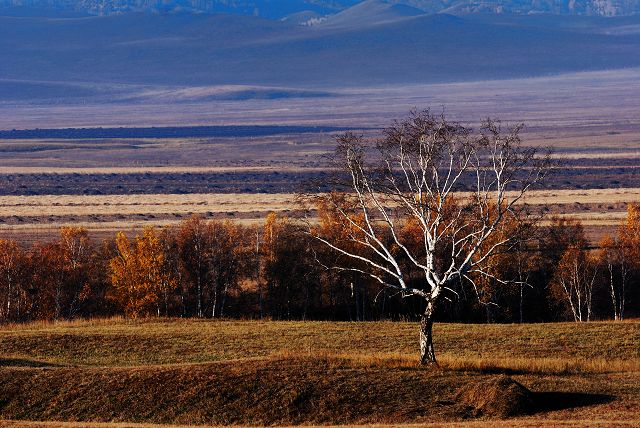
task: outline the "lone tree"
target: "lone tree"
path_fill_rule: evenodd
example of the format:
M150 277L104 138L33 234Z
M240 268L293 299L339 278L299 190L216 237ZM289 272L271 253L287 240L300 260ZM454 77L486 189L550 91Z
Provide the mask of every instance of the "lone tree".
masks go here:
M521 244L527 231L531 230L532 216L521 201L525 193L544 178L550 167L549 154L539 155L535 149L522 147L519 135L521 125L504 132L496 121L485 120L478 133L427 111L412 112L409 117L384 130L381 140L369 141L350 132L339 136L337 148L332 160L336 173L330 184L331 192L308 196L307 200L325 213L329 208L335 227L330 231L310 221L306 230L311 236L331 248L339 261L333 269L356 272L372 278L385 289L394 289L401 297L417 296L425 301L420 324L420 359L423 364L434 364L436 360L432 338L433 317L443 301L454 299L464 281L472 285L481 301L486 294L482 284L507 285L508 281L497 276L494 264L506 252Z

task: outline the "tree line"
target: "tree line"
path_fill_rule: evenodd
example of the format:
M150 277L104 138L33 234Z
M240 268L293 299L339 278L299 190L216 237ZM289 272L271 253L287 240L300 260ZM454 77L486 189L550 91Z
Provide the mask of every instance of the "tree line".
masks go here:
M214 318L231 317L281 319L352 320L417 319L424 309L421 299L405 298L355 270L335 269L343 255L317 241L294 219L270 213L260 226L245 226L229 221L207 221L195 216L175 226L160 228L146 228L133 237L121 232L113 238L96 243L83 228L63 227L55 240L35 243L28 248L13 240L0 239L0 322L24 322L34 320L55 320L122 315L133 318L150 316ZM494 255L490 261L491 275L475 283L475 291L462 283L456 297L444 303L449 307L438 317L443 321L476 322L534 322L572 320L622 319L640 314L640 206L630 204L626 219L612 235L604 237L596 249L590 247L583 227L578 221L554 218L533 237L506 252ZM331 209L319 205L314 226L339 241L344 229ZM409 220L400 228L405 243L421 239Z

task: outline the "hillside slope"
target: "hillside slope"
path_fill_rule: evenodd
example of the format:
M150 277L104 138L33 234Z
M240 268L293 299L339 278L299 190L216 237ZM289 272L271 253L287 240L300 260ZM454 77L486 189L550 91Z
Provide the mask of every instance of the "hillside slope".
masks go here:
M208 85L231 84L301 86L357 86L400 83L416 83L527 77L565 72L610 69L640 66L640 32L607 33L599 27L589 24L586 28L570 29L562 25L529 25L529 21L492 21L456 17L446 14L410 16L373 25L349 24L348 16L336 27L301 27L294 24L237 15L169 15L126 14L103 17L69 18L65 19L0 17L0 79L22 82L81 82L156 85ZM625 18L625 27L640 24L639 18Z
M422 10L401 4L392 4L382 0L366 0L354 6L331 16L327 17L320 21L318 25L326 27L335 27L352 28L389 23L425 14Z

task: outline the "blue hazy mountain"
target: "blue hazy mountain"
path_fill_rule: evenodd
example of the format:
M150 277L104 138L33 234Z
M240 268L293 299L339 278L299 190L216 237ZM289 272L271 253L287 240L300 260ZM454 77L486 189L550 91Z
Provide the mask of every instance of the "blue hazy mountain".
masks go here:
M202 13L206 14L229 13L263 17L267 18L278 19L300 12L309 11L322 15L332 14L350 7L360 2L362 0L0 0L0 8L20 8L20 9L73 11L96 15L106 15L135 12L170 13Z
M61 10L102 15L131 12L152 12L156 13L179 12L202 13L233 13L279 19L289 15L310 12L322 15L334 14L357 4L363 0L0 0L0 8ZM640 0L452 0L388 0L389 3L411 6L427 13L448 13L457 14L480 13L538 14L538 13L613 16L628 15L640 13Z
M396 2L411 5L431 13L440 12L458 14L481 13L495 13L518 14L555 14L578 15L614 16L629 15L640 13L640 1L636 0L393 0Z
M564 15L462 14L427 14L414 6L369 0L328 16L318 14L301 17L319 17L310 25L299 25L300 20L278 20L243 14L133 12L101 15L71 14L39 14L15 13L11 16L0 16L0 100L98 96L111 93L121 85L167 85L190 86L237 85L299 88L312 92L270 90L266 92L250 90L234 97L311 96L331 87L440 82L527 77L578 71L603 70L640 66L640 16L613 17ZM308 0L315 5L334 5L340 2Z

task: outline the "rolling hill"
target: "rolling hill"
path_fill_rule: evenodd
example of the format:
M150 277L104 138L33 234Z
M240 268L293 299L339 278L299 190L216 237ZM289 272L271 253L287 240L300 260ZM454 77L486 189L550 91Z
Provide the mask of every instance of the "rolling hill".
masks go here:
M64 18L0 16L0 97L13 99L51 93L57 97L78 92L83 96L117 92L125 85L153 86L160 85L190 86L237 85L313 88L461 81L539 76L566 72L613 69L640 66L640 31L640 17L601 18L589 17L534 17L485 15L456 16L445 14L426 15L409 8L401 8L371 1L334 16L318 25L309 27L251 16L220 14L148 14L142 13ZM66 88L50 89L60 84Z
M319 20L317 24L326 27L333 27L352 28L382 24L394 22L399 20L426 14L422 10L402 4L393 4L378 0L365 0L357 5Z

